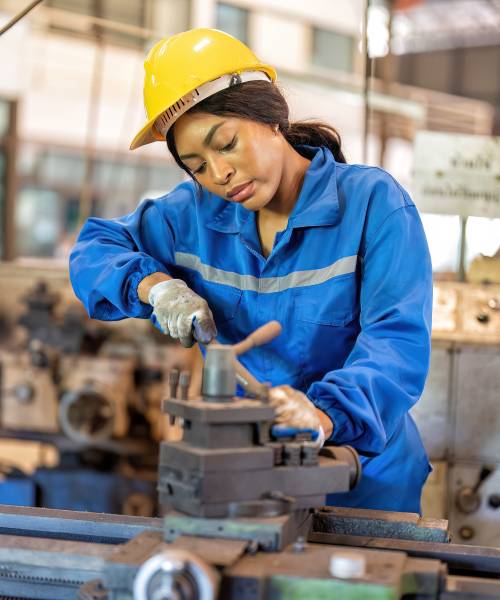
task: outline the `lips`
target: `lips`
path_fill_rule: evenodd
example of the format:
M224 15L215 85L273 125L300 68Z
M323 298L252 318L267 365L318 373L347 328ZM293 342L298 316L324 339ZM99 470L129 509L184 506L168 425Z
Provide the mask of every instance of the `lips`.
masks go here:
M231 200L236 202L240 202L245 200L249 198L253 194L255 190L255 185L253 181L249 181L249 182L239 185L231 189L231 191L227 193L227 197Z

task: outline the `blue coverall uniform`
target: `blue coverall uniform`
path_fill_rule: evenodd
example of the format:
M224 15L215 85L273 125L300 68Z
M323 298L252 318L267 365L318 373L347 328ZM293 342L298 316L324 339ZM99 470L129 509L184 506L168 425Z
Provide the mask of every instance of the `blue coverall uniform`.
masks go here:
M352 445L361 455L364 475L354 492L329 495L328 503L342 506L418 512L422 487L430 470L428 459L409 411L422 392L429 364L432 297L432 272L427 243L417 210L407 193L389 174L378 168L337 163L328 149L302 146L299 151L312 160L285 230L278 233L270 256L263 257L256 224L256 214L206 191L198 192L193 182L182 183L162 198L144 201L131 215L111 220L92 218L85 223L69 261L73 288L92 318L104 320L152 317L152 307L139 301L137 287L142 278L159 271L184 280L190 288L206 299L212 310L221 343L236 343L268 320L277 319L283 326L283 333L270 343L241 356L241 361L258 379L275 385L288 384L306 393L312 402L329 416L335 426L330 443Z

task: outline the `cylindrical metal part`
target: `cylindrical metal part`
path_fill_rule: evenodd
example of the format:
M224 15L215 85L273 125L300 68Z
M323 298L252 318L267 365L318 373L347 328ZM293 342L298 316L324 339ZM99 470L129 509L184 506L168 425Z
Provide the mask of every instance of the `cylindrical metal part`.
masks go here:
M236 389L236 377L234 363L234 353L232 347L216 344L212 344L207 347L207 351L203 370L202 391L202 395L208 397L213 401L222 401L230 399L235 395Z

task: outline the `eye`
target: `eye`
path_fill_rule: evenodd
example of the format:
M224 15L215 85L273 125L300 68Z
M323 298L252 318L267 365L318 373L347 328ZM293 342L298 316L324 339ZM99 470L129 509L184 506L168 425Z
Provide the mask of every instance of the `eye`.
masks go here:
M196 170L192 171L192 174L195 175L200 174L204 172L206 168L206 163L202 163Z
M231 150L235 147L237 140L237 136L234 136L230 143L225 146L218 151L222 152L226 152Z

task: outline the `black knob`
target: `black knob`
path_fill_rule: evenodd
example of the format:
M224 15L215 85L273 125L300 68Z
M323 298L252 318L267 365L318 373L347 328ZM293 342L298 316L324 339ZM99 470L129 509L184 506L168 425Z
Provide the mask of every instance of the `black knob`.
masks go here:
M500 494L493 494L489 496L488 500L488 504L492 509L496 509L500 507Z
M479 313L476 317L477 321L482 324L486 324L489 323L490 319L490 316L486 313Z
M496 467L494 465L490 465L486 464L487 465L482 465L476 484L472 488L475 494L479 489L485 480L491 476L494 472Z

